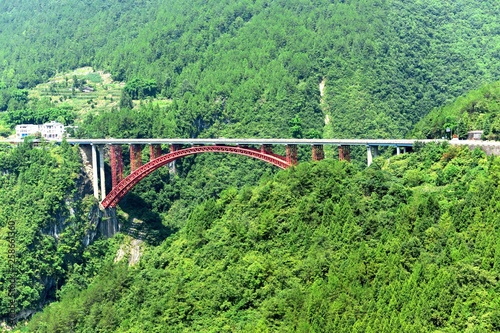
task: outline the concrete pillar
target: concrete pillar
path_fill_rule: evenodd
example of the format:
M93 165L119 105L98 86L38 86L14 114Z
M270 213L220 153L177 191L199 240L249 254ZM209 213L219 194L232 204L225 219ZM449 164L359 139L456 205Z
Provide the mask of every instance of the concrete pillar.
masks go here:
M169 163L169 172L173 174L176 174L176 161L172 161L174 162ZM170 153L172 153L181 149L181 145L175 144L171 144L170 147Z
M350 162L350 147L348 146L338 146L339 161L340 160L345 160L349 162Z
M312 160L315 161L323 160L325 156L324 157L324 152L323 145L312 145Z
M399 155L401 154L401 150L399 146L396 146L396 154Z
M298 158L297 145L287 145L286 148L286 162L292 165L296 165L298 161Z
M121 145L111 145L110 148L110 160L112 179L112 188L114 188L120 183L123 178L123 164L122 149Z
M92 159L93 179L93 185L94 197L98 200L99 200L98 189L98 174L97 155L96 146L94 145L92 145Z
M371 165L373 160L371 146L367 145L367 163L369 167Z
M105 180L104 160L104 157L103 146L98 146L99 156L99 165L100 175L101 195L101 202L106 197Z

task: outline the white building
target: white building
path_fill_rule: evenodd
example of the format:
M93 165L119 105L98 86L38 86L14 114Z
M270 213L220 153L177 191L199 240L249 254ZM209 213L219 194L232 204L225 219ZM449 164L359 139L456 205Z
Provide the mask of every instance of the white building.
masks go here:
M51 122L40 125L22 124L16 126L16 139L22 139L27 136L34 136L38 135L48 140L62 140L65 132L65 128L63 124L55 121L51 121Z
M477 130L473 131L469 131L468 133L468 137L467 140L481 140L483 134L483 130Z
M21 139L27 136L34 135L35 135L40 132L40 126L38 125L26 124L16 125L16 139Z

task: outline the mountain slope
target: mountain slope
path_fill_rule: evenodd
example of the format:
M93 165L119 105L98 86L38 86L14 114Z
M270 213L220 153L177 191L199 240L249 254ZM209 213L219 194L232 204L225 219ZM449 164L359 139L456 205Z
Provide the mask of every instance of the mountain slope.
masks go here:
M95 277L105 253L112 259L113 246L105 241L85 250L80 237L87 231L84 217L88 202L74 204L81 212L74 218L63 200L74 185L79 160L71 149L30 149L2 151L0 198L21 223L23 256L18 310L36 311L45 299L62 298L32 321L29 331L163 331L166 325L176 331L354 331L433 331L498 330L498 159L485 157L481 152L431 146L418 153L397 157L384 166L381 160L365 171L329 160L278 173L260 162L206 154L177 163L178 175L171 175L165 167L146 179L119 205L133 222L142 207L142 223L180 230L156 247L149 246L140 267L130 268L110 263ZM85 66L110 72L114 80L126 81L125 92L142 99L138 108L130 109L132 96L122 95L119 109L92 112L80 122L81 135L99 137L280 137L325 135L339 137L403 137L422 116L474 88L500 79L500 4L494 0L479 1L323 0L241 0L237 1L121 0L76 2L71 0L0 1L0 111L24 119L57 114L71 122L79 110L59 110L45 100L30 100L27 90L59 73ZM56 206L79 227L66 229L62 240L42 229L57 218ZM0 208L0 224L5 235L10 210ZM2 316L9 313L5 286L1 291ZM147 101L159 97L173 101L166 106ZM8 268L2 260L0 281L4 283ZM309 146L300 151L301 161L309 159ZM324 96L320 96L319 82L325 82ZM27 169L15 174L19 164Z
M399 156L384 164L380 159L367 169L358 173L350 164L330 161L303 164L279 174L255 188L229 189L217 200L210 200L195 208L182 228L158 247L147 249L138 266L127 267L125 263L108 265L88 288L80 291L77 285L70 287L59 303L54 303L30 322L29 332L85 332L142 332L146 331L195 332L372 332L387 331L416 332L431 331L460 332L472 329L485 332L499 330L499 264L498 239L499 158L488 158L480 151L429 145L416 153Z
M500 6L497 1L441 1L427 0L415 3L392 0L347 1L333 2L324 0L306 1L195 1L188 4L178 0L126 1L88 1L76 4L49 0L34 2L20 1L15 4L0 3L0 41L5 47L0 55L0 77L8 87L29 87L44 80L56 72L87 65L110 71L116 80L130 80L137 77L155 80L163 96L178 100L179 129L182 135L261 136L283 135L288 132L288 122L299 114L306 130L322 128L324 116L321 111L318 84L326 78L324 111L331 117L327 133L334 136L403 136L417 120L431 109L487 82L500 79L499 50Z
M415 125L413 132L416 137L425 138L436 138L449 136L451 132L458 135L460 139L467 139L467 131L476 130L483 130L484 138L490 140L498 140L500 133L500 81L495 83L487 84L460 97L455 101L442 107L434 109ZM446 132L447 127L450 129L450 133Z

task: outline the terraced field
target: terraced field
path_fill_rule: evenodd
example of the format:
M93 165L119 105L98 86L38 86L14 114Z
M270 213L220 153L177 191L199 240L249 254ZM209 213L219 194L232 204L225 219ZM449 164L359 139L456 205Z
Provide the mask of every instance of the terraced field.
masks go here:
M121 92L125 84L122 82L117 82L113 81L110 74L100 71L96 71L91 67L80 68L68 73L60 74L51 79L46 83L40 84L29 92L29 98L48 98L58 106L69 106L75 109L81 115L93 110L97 112L107 110L109 110L114 107L118 107L120 98Z

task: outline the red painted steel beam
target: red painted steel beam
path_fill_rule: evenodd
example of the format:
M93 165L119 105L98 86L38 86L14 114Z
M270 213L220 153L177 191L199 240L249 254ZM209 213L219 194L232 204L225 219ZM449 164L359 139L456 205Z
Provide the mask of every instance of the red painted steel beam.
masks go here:
M122 153L122 149L121 145L111 145L110 148L110 159L112 179L112 188L114 188L122 181L123 177L123 169L124 169Z
M162 150L161 145L157 144L152 144L149 146L150 150L150 161L151 161L161 156L162 154Z
M159 143L158 145L155 145L155 158L157 158L161 156L162 154L162 147Z
M142 166L142 145L137 144L133 144L131 145L130 146L130 159L131 167L130 165L131 173L132 173L140 167Z
M218 153L229 153L251 157L274 165L282 169L285 169L291 166L283 156L264 154L259 150L251 148L246 148L230 146L201 146L182 149L164 155L138 168L128 176L114 188L112 190L101 203L104 208L115 207L120 200L141 180L157 169L169 163L181 158L191 155L196 154L213 152Z
M266 154L273 154L272 145L266 144L265 144L261 146L261 153Z
M350 162L350 146L344 146L340 145L339 147L338 145L339 160L345 160L349 162Z
M170 153L174 152L181 149L181 146L177 144L171 144L170 147Z
M312 148L312 160L315 161L323 160L325 156L324 157L324 152L323 145L313 145Z
M291 144L286 146L286 162L291 165L296 165L298 162L298 156L297 145L293 145Z

